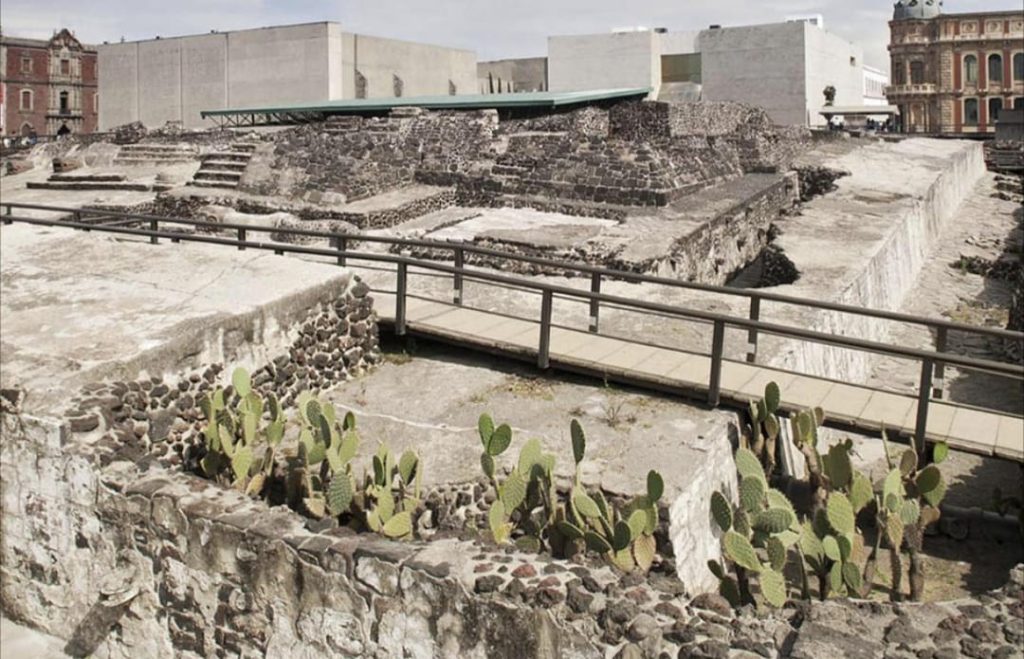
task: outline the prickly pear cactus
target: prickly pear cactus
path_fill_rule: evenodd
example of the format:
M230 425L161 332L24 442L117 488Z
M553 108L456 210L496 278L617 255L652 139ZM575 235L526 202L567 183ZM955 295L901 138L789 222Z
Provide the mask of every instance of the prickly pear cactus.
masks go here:
M199 465L204 476L228 483L233 487L252 496L260 496L275 466L276 449L284 435L285 418L276 399L271 393L265 402L252 388L249 375L242 367L233 371L231 391L218 387L199 402L207 421L203 434L207 451ZM263 422L265 408L270 420Z
M782 574L789 560L790 551L800 539L800 525L792 505L783 493L769 487L760 459L751 449L741 447L736 453L735 458L739 479L739 502L734 506L722 492L713 492L710 503L711 516L722 533L722 550L725 566L713 560L708 566L719 580L719 593L735 606L755 602L751 589L751 580L757 575L763 601L772 606L783 606L788 596L788 589Z
M744 447L752 451L762 465L766 476L771 477L775 469L777 440L781 430L781 425L778 414L781 403L781 392L776 382L769 382L765 388L764 397L758 401L750 401L749 408L750 424L748 428L748 434L744 436Z

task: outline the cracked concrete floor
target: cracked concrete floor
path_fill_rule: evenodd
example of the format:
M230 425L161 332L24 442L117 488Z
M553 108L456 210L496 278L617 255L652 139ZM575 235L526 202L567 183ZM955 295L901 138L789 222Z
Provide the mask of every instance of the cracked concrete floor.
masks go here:
M359 455L370 456L377 441L387 442L392 451L416 448L424 461L424 485L469 481L481 475L477 421L480 414L488 411L497 423L507 422L513 429L513 446L498 462L512 464L525 440L536 437L557 456L557 473L568 480L573 464L569 434L570 420L578 417L588 436L588 445L583 480L613 492L634 494L643 491L648 469L656 468L665 476L666 496L670 501L704 464L707 443L722 441L735 414L688 404L682 399L606 385L592 379L539 375L531 365L421 342L409 354L393 346L381 366L369 375L338 385L327 394L336 407L355 412L363 446Z

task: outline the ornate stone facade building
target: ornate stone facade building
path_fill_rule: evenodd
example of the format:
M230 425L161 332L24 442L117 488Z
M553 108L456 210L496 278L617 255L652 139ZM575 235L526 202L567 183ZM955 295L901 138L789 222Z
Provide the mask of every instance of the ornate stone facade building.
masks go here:
M1014 11L950 14L941 13L942 0L898 0L890 26L891 82L887 95L890 103L900 107L904 132L959 134L994 133L994 124L1003 108L1024 107L1024 12Z
M6 36L0 37L0 129L3 135L54 135L68 133L88 133L97 130L98 118L97 54L95 50L80 43L68 29L62 29L49 40L26 39Z

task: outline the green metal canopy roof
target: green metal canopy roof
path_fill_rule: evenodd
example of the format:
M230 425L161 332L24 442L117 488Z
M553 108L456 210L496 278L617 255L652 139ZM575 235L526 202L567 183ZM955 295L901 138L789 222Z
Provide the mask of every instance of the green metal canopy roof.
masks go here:
M228 123L253 125L261 124L298 123L321 119L327 115L385 111L400 107L418 107L437 110L446 109L462 110L516 108L546 108L589 103L611 99L647 96L653 89L648 88L616 89L564 92L527 92L521 93L427 96L389 98L345 99L270 107L238 108L200 111L203 118L221 119Z

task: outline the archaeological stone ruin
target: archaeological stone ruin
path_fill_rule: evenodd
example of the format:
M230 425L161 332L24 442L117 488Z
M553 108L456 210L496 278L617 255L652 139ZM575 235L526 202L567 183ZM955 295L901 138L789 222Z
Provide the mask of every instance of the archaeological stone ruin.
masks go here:
M5 617L58 638L65 655L106 657L1018 657L1024 640L1024 569L1019 520L1024 442L1020 177L987 170L985 148L975 141L865 136L774 125L765 110L744 104L607 99L554 108L438 110L404 106L292 124L197 130L135 124L4 154L0 216L2 352L0 602Z

